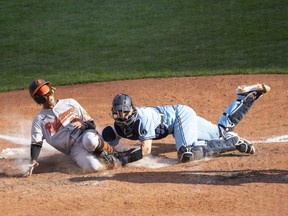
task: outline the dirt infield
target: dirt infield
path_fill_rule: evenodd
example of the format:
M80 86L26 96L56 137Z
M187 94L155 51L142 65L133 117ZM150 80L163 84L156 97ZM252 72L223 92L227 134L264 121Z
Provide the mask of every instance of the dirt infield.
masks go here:
M198 114L215 123L227 105L235 99L235 87L242 84L266 83L271 86L271 91L258 100L235 130L239 135L254 142L256 149L256 155L245 155L235 151L218 157L182 164L177 163L175 145L172 136L154 142L151 156L128 166L113 170L105 170L95 173L85 173L66 156L44 145L39 159L40 165L31 177L27 178L20 177L23 167L29 159L29 149L31 121L41 108L29 97L28 90L0 93L1 122L0 127L0 151L5 159L0 159L0 215L126 215L250 215L284 215L288 215L288 106L288 75L236 75L234 76L221 76L138 80L130 81L121 81L57 87L57 98L75 98L96 121L99 130L113 121L109 115L112 99L118 92L125 92L132 96L135 105L144 105L185 104L193 107ZM125 141L126 146L138 146L137 142Z

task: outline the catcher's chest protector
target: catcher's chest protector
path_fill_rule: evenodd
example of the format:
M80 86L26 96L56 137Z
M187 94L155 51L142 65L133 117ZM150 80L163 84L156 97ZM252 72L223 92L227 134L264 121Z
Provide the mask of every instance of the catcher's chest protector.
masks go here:
M139 137L145 135L145 129L141 134L141 130L140 128L141 124L141 120L139 119L137 119L129 131L129 128L127 129L121 127L115 123L114 126L115 129L119 136L132 140L139 140ZM167 126L165 124L161 123L155 129L155 138L152 139L155 140L164 138L169 135L169 131Z
M114 127L118 135L124 138L126 138L132 140L138 140L140 135L140 119L136 120L134 124L131 126L127 128L121 127L115 123L114 122Z

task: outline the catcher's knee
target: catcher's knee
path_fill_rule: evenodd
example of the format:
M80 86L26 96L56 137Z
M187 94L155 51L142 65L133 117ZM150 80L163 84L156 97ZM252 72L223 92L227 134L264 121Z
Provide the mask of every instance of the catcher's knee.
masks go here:
M206 151L204 147L202 146L192 146L194 147L188 146L181 146L179 150L177 151L178 161L182 163L190 162L191 161L203 159L206 155Z
M178 161L184 163L194 160L194 156L191 148L190 147L182 146L181 146L177 152Z

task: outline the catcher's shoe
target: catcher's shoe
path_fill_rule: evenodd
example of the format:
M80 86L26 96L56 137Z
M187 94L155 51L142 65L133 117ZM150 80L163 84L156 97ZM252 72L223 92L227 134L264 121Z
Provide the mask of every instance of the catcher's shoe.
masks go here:
M255 154L255 147L248 141L244 139L239 137L239 141L238 142L235 146L238 151L242 153L253 154Z
M259 84L258 82L258 84L247 86L249 85L244 85L238 86L237 90L236 88L236 93L242 95L247 95L251 92L255 92L259 95L261 95L270 91L271 90L270 86L269 86L265 84Z

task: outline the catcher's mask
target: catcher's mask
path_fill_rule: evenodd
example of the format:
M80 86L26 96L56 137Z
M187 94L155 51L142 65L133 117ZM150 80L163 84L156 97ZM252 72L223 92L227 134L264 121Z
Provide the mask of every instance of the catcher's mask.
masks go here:
M46 102L47 98L47 96L52 95L54 94L55 90L55 88L54 87L50 87L50 83L42 79L36 79L31 82L29 86L29 91L30 95L34 100L37 104L43 104Z
M137 111L133 105L132 99L127 95L122 93L115 96L112 102L112 116L118 126L128 129L126 128L132 127L136 119L137 113Z

